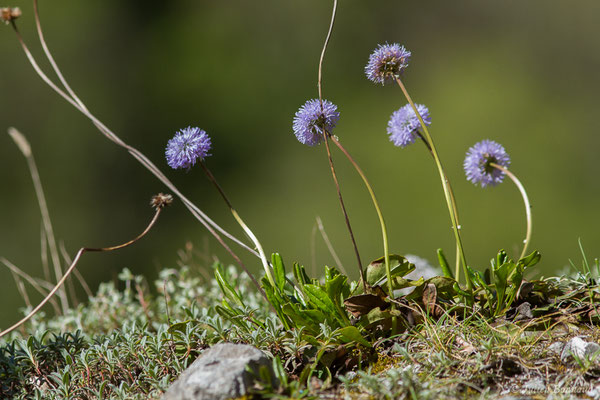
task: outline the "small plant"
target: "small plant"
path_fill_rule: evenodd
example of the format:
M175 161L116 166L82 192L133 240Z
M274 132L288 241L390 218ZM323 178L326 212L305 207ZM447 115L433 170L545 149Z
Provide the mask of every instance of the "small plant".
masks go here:
M262 370L253 394L268 397L318 397L335 385L349 395L359 391L380 399L448 396L449 389L435 384L437 379L460 388L468 377L487 383L499 370L507 376L524 368L509 355L518 343L529 351L539 344L536 338L523 339L525 330L551 330L556 324L600 324L598 276L600 265L596 259L596 277L580 245L584 261L579 280L552 278L528 281L524 275L542 259L538 250L527 254L532 231L531 204L523 185L509 169L510 157L499 143L486 139L469 148L463 165L468 180L482 187L498 185L507 175L518 188L525 203L527 227L523 248L515 262L501 249L484 270L468 264L462 239L456 198L430 131L433 116L427 106L415 103L401 80L413 54L399 43L379 44L369 57L363 73L375 84L397 84L407 102L391 114L386 126L390 142L401 149L420 140L434 160L454 233L457 257L453 269L440 248L438 252L441 276L408 278L416 268L406 257L393 253L383 213L373 187L362 169L334 132L342 114L337 105L323 97L322 85L324 58L336 19L337 0L333 1L332 17L318 64L318 97L306 101L293 116L292 131L300 143L313 147L323 144L358 267L359 279L354 281L336 265L323 267L323 277L311 277L297 260L287 269L282 256L275 251L268 258L261 242L242 218L206 163L213 146L209 133L193 125L180 130L166 143L165 156L169 168L188 170L198 164L252 244L247 244L223 229L175 187L171 181L144 154L124 142L88 110L66 81L46 45L39 17L37 0L33 0L35 21L44 54L58 81L50 79L36 61L15 24L21 13L17 8L0 8L0 20L11 25L24 52L37 74L55 91L92 122L104 136L128 152L164 184L223 247L244 272L216 261L213 266L214 279L194 277L188 267L163 270L155 286L158 295L150 293L143 278L124 270L118 277L125 290L107 283L78 310L70 310L64 285L84 252L109 252L134 244L150 230L164 207L174 200L170 195L159 194L150 201L156 215L141 235L121 245L103 248L81 248L62 275L59 260L54 262L57 283L42 291L45 299L16 324L0 333L10 338L0 349L1 395L16 398L54 396L58 398L125 397L134 390L138 398L155 397L208 346L223 341L250 343L272 356L274 376ZM331 142L346 157L366 187L377 215L383 243L380 257L368 263L362 261L333 161ZM265 276L255 276L224 239L229 239L259 259ZM9 132L27 158L37 190L39 181L29 145L13 128ZM49 242L53 258L59 257L40 187L37 193L46 225L44 243ZM49 320L37 312L57 294L61 301L55 305L61 315ZM17 282L27 300L21 278L43 287L1 258L18 278ZM25 340L15 330L27 322L36 327L35 333ZM586 373L593 373L593 360L576 360ZM445 370L453 370L455 377L448 380ZM494 350L502 346L502 357L496 357Z

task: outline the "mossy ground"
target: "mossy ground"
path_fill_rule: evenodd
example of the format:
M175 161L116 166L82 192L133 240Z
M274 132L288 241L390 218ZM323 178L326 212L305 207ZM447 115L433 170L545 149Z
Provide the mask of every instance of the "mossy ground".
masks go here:
M125 269L117 282L103 283L94 296L65 315L52 317L40 312L21 330L4 339L0 346L0 398L69 399L89 398L140 399L158 398L187 366L207 347L222 341L245 343L258 347L272 357L279 357L290 381L278 389L272 389L267 381L257 385L255 398L335 398L358 399L434 398L495 398L507 394L524 395L536 398L589 398L594 396L600 372L595 359L561 358L559 346L577 334L592 342L600 342L600 331L596 329L589 309L595 310L594 296L557 316L531 319L520 323L502 318L492 323L482 318L461 319L451 315L430 319L393 338L378 340L369 358L365 357L357 369L341 370L331 380L311 378L306 386L295 382L300 370L312 361L313 348L296 332L285 332L261 296L255 293L248 280L231 268L229 274L248 306L247 314L267 322L260 330L248 322L249 329L224 319L214 310L223 298L218 285L199 269L183 266L177 269L164 269L153 286ZM577 281L564 279L556 281L577 286ZM588 286L586 290L595 292L597 288Z

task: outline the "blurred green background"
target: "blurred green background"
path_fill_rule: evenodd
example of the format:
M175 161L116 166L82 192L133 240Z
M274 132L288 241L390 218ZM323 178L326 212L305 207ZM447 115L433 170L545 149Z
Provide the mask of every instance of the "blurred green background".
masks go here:
M484 137L501 142L512 157L512 171L523 180L533 204L534 223L532 248L543 252L538 274L557 273L571 260L580 265L579 236L590 258L599 255L600 189L598 95L600 91L600 3L596 0L569 2L563 0L418 2L386 1L340 1L337 22L324 65L324 96L338 105L342 116L335 133L370 177L387 220L392 252L416 254L433 261L440 246L454 259L454 240L435 165L420 143L401 150L390 143L385 130L389 114L406 103L398 87L375 86L364 77L363 67L377 43L402 42L414 55L403 79L415 101L429 105L433 120L431 131L456 193L469 263L481 270L501 247L517 256L525 230L524 209L517 189L508 181L496 188L480 189L465 180L462 165L466 149ZM164 147L177 129L197 124L212 136L214 148L208 164L242 216L261 240L267 252L279 251L289 265L296 260L311 268L334 262L319 236L313 258L310 238L319 215L345 267L356 277L353 255L329 170L324 147L310 148L299 144L291 132L292 115L308 99L316 97L317 63L330 18L332 1L198 1L105 0L101 1L41 1L40 8L49 46L70 83L89 108L128 143L140 149L164 171L186 195L223 226L243 238L243 234L199 168L186 172L169 170L164 161ZM127 153L100 135L90 122L50 90L34 73L9 26L0 26L0 254L34 276L41 276L40 245L40 214L25 160L5 131L10 125L18 128L29 138L39 167L55 231L72 255L80 246L104 246L124 242L138 233L151 218L150 196L166 188ZM78 267L91 285L114 278L124 266L155 279L158 269L177 266L177 253L188 241L207 256L232 261L178 200L143 241L118 253L85 255ZM378 221L365 187L338 151L333 156L364 263L383 255ZM0 321L3 327L16 318L22 302L8 270L2 269ZM50 72L37 40L30 1L12 0L24 11L18 26L43 67ZM259 261L235 245L231 246L255 271L260 271Z

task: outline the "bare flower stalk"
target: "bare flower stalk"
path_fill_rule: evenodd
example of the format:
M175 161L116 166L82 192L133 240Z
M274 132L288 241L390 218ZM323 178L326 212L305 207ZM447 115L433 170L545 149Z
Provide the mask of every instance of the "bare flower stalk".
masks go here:
M357 262L364 292L367 293L367 284L359 252L349 218L345 205L338 180L333 161L328 140L329 140L329 134L326 129L325 124L323 124L322 131L323 137L325 144L329 163L333 179L335 184L338 197L344 216L346 225L350 236ZM319 61L318 74L318 79L317 83L321 112L323 112L322 79L322 71L323 63L326 51L334 26L337 9L337 0L334 0L331 20L329 28L322 50Z
M250 247L223 229L205 214L193 203L183 195L165 175L143 154L140 151L124 142L92 114L88 110L81 100L77 97L64 78L47 47L43 35L40 35L40 40L48 58L55 72L71 96L66 93L55 84L41 69L25 43L14 21L10 21L25 54L35 71L46 84L74 107L88 118L99 130L103 135L116 144L124 148L147 169L152 173L176 195L184 204L197 220L201 222L214 237L223 245L223 241L220 237L217 231L226 237L256 256L259 257L258 253ZM38 33L42 32L36 7L36 21L38 24ZM229 247L225 246L226 250L231 254Z
M75 268L82 255L87 252L108 252L118 250L130 246L145 236L155 224L163 208L170 200L156 205L156 211L152 219L143 232L133 239L125 243L114 246L102 248L94 248L82 247L77 253L73 261L62 277L43 300L26 316L18 322L0 333L0 338L13 331L26 322L42 308L57 292L65 282ZM171 197L167 195L169 199Z
M496 163L492 162L489 165L505 173L513 182L516 185L522 196L525 208L527 224L526 236L524 240L524 246L520 255L519 259L523 258L526 254L530 242L532 231L532 226L531 205L526 191L524 187L520 181L511 171L504 167Z
M62 269L59 254L47 205L38 170L31 150L31 147L24 135L15 128L11 126L8 130L9 134L26 159L33 182L42 218L45 235L48 243L56 280L59 281L62 277ZM69 305L66 291L64 287L58 293L63 314L67 312Z

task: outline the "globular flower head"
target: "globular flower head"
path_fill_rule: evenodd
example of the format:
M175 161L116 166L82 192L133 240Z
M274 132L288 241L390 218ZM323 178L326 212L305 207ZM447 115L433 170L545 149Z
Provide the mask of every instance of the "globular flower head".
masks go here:
M365 73L368 79L376 83L384 84L395 80L408 65L412 53L404 47L396 43L386 45L379 45L377 49L370 55L369 60L365 68Z
M417 137L417 132L421 127L420 122L411 105L407 103L406 105L394 112L390 118L388 124L387 131L390 136L390 140L397 146L401 147L405 147L410 144L414 143ZM416 107L424 122L428 127L431 123L431 117L428 109L426 106L419 104L415 104Z
M326 100L322 100L322 107L319 99L313 99L307 101L296 113L293 122L293 131L299 141L304 144L311 146L315 146L323 141L323 128L329 135L338 122L340 113L337 110L337 106Z
M211 148L211 139L205 131L197 127L188 127L177 132L173 138L169 140L166 149L166 157L168 165L174 169L184 168L188 169L195 164L198 159L202 160L211 154L208 153Z
M492 166L491 162L506 168L510 165L510 158L503 146L498 143L491 140L484 140L477 143L468 150L464 163L465 172L468 180L475 184L480 184L482 188L490 185L494 186L503 181L505 173L499 169Z

